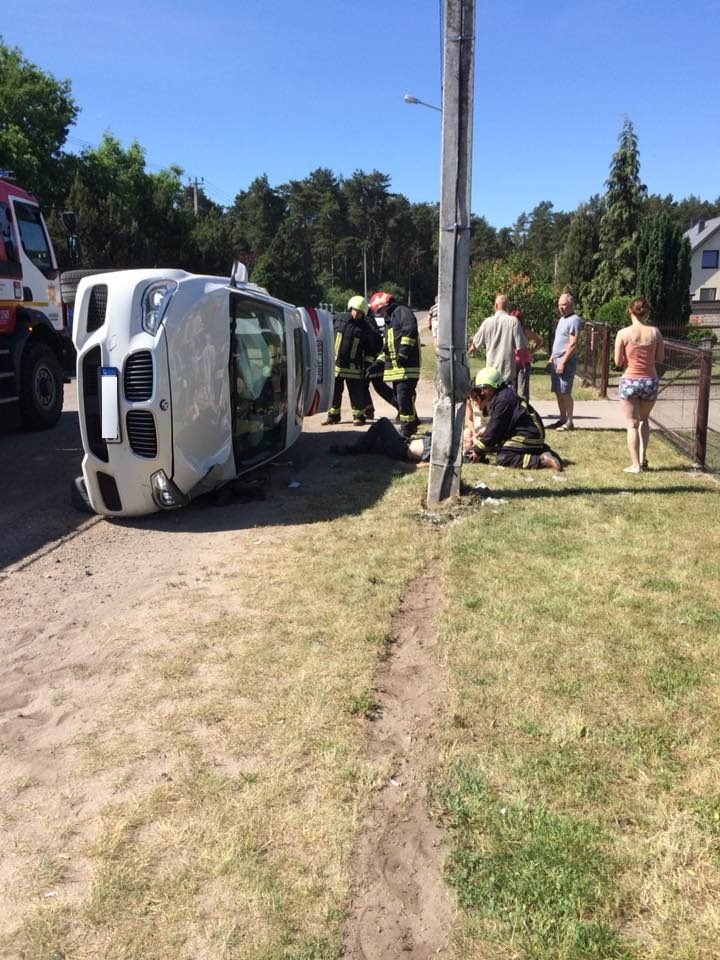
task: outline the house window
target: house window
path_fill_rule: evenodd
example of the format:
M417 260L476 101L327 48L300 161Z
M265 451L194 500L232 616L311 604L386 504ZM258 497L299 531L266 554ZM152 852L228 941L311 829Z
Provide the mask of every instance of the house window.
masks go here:
M719 255L720 251L716 250L704 250L702 253L702 258L701 267L704 269L718 269Z
M700 288L699 295L699 301L716 301L716 288Z

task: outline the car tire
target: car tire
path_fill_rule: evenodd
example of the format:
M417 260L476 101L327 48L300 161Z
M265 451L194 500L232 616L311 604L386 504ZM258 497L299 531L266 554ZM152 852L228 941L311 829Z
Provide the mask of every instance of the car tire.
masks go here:
M83 475L77 477L70 482L70 497L71 505L77 510L81 512L94 515L95 513L89 499L85 482Z
M51 428L57 423L62 412L63 402L64 377L60 360L51 346L42 342L30 342L25 350L21 361L20 380L21 384L20 397L20 415L23 428L30 430L42 430Z
M61 296L64 303L69 304L74 304L77 288L80 281L85 277L110 272L109 270L104 268L100 269L80 269L67 271L61 274L60 279Z

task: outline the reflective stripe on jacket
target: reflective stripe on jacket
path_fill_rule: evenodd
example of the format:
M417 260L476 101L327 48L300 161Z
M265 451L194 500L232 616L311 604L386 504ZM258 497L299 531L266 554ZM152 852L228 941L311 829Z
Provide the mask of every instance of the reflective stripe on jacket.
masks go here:
M384 346L384 381L393 381L419 379L420 373L420 341L416 317L410 308L401 304L393 304L385 315Z
M520 452L530 452L543 449L545 441L545 429L539 414L527 401L519 397L509 385L504 385L494 395L489 405L489 418L482 436L475 439L475 448L483 453L501 448L516 450Z
M335 375L347 379L364 379L365 373L365 367L376 359L377 347L376 339L373 335L370 327L365 319L354 320L348 311L337 316L334 321L335 337L334 341L335 363Z

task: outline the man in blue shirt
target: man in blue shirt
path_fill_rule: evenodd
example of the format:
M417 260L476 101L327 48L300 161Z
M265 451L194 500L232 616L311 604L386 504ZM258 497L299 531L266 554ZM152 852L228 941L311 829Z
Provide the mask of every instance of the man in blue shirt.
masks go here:
M572 389L577 366L577 354L579 337L582 327L582 320L574 311L573 297L567 293L562 293L558 302L560 317L557 324L550 358L551 389L556 394L559 410L559 420L551 428L565 431L574 429L573 417L574 405Z

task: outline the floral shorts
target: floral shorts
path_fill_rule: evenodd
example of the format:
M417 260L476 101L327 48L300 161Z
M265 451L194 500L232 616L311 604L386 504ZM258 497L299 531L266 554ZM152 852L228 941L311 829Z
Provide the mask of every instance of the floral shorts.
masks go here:
M658 395L658 378L635 378L621 377L619 381L618 390L619 399L630 400L636 398L647 401L656 399Z

